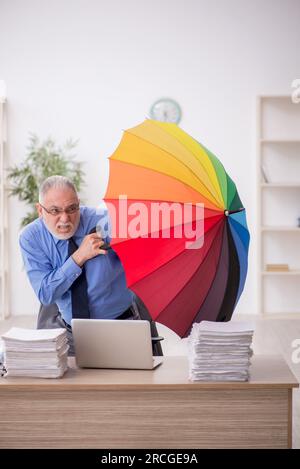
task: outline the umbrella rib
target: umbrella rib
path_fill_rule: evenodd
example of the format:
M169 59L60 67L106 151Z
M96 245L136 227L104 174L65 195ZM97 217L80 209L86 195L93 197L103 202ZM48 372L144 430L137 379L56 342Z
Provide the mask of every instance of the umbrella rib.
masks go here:
M216 270L212 281L210 286L207 292L205 297L200 305L198 310L194 316L193 320L195 320L195 318L198 314L205 300L210 292L212 288L217 275L221 259L221 256L219 256L219 257ZM225 225L223 225L222 230L222 240L223 242L224 231ZM189 328L189 327L185 330L184 335L184 336L186 335ZM225 290L226 292L228 280L226 280L226 285ZM221 248L222 250L222 245Z
M238 224L233 221L235 220L229 220L231 230L232 234L234 232L240 241L241 243L242 248L246 254L248 251L248 250L250 238L249 231L248 233L242 225L239 225L239 227L237 230L237 226ZM238 231L238 229L242 229L248 236L247 237L246 246L243 241L243 239Z
M156 269L156 272L160 270L161 268L166 266L171 262L181 255L184 251L182 251L179 253L171 259L170 259L159 267L160 268ZM217 224L220 224L225 221L222 219L218 221L216 225L211 226L207 233L211 231ZM143 277L138 280L139 281L134 283L136 284L140 281L145 279L149 276L152 275L152 272L150 272ZM205 256L204 255L203 261L205 260L207 256L209 251L208 251ZM180 289L179 293L183 288L184 288L186 284ZM190 278L194 275L195 274L193 274ZM176 298L177 294L176 296L173 298ZM169 302L166 306L168 306ZM213 240L212 244L214 242ZM218 229L219 231L219 228ZM133 285L134 287L134 284Z
M245 208L243 207L239 208L238 210L228 211L228 212L230 215L241 212L241 211L245 211Z
M220 316L220 314L224 308L224 303L227 298L232 298L232 293L228 296L226 294L230 288L234 288L233 275L233 270L237 265L238 269L238 279L236 287L235 285L234 297L234 301L232 304L232 312L235 304L236 304L240 281L241 280L240 269L240 259L238 254L236 245L232 234L231 229L228 222L226 226L227 237L228 241L228 247L229 257L231 261L228 272L225 294L223 298L222 305L217 317L217 321ZM231 282L228 281L231 279ZM232 251L231 249L232 246Z
M201 264L198 268L191 276L187 282L182 287L172 299L172 300L167 303L164 308L159 314L157 318L158 319L159 319L159 316L169 305L179 295L185 287L187 283L191 280L192 277L194 277L205 260L209 254L210 250L209 249L203 259L202 263ZM213 241L211 247L216 241L216 239L217 235L216 235ZM217 268L216 267L216 272L214 276L214 280L217 272ZM223 221L221 220L219 223L220 223ZM219 260L218 263L219 265ZM158 322L160 321L156 321ZM198 314L198 311L197 312Z
M188 167L185 163L180 160L174 155L168 151L164 149L163 149L156 144L151 142L148 140L140 136L138 136L134 134L127 130L125 130L124 133L127 133L136 138L148 143L156 148L158 148L165 153L169 155L185 167L198 179L200 179L199 178L192 169ZM201 181L201 182L211 196L214 201L215 205L220 207L220 205L214 195L209 188L205 185L203 181ZM202 168L205 172L208 177L210 177L209 176L201 164ZM136 166L140 166L144 167L145 166L136 164ZM174 177L174 179L178 180L178 178ZM191 187L193 187L188 184L185 184ZM154 171L159 172L161 171L154 170Z
M196 141L202 148L205 152L211 162L214 172L219 183L221 195L223 201L225 206L226 206L227 197L227 173L224 166L220 160L207 148L202 144L197 141ZM220 178L218 177L218 173L215 164L219 165L219 168L223 171L223 175L225 178L226 189L225 188L223 189L221 183L219 182ZM222 190L226 190L226 193L224 195Z
M172 179L177 181L181 184L191 189L197 193L201 195L209 202L215 207L216 211L223 211L223 208L218 205L217 205L210 201L200 192L195 189L195 188L184 182L178 178L159 171L155 169L146 167L138 164L120 160L116 160L112 159L112 161L117 161L115 162L121 163L125 165L132 166L139 168L142 168L156 173L161 175L163 174L164 176L172 178ZM138 199L132 199L135 200L140 200Z
M230 190L229 192L230 187L230 183L229 178L226 172L226 177L227 193L227 206L229 209L231 201L229 200L229 196Z
M183 205L186 203L184 202L175 202L174 200L170 200L152 199L144 199L138 198L136 199L131 197L126 201L128 202L132 200L135 201L142 201L158 203L158 202L162 203L163 202L171 204L176 203L178 203ZM224 210L222 209L215 209L209 208L208 210L218 213L224 213ZM118 201L118 198L106 197L105 196L103 200L107 201L114 200ZM195 204L197 203L192 203L193 206L197 205Z
M215 175L217 181L219 186L220 186L219 179L215 168L207 152L207 151L206 147L196 140L190 136L184 131L181 129L184 134L189 137L200 146L205 153L210 163ZM193 154L208 177L210 177L205 167L197 157L193 151L194 150L188 150ZM173 134L172 133L173 138L180 144L185 148L186 148L184 144L182 143L178 137ZM222 192L220 188L221 187L216 188L212 181L212 183L217 194L219 190L221 198L222 199L223 199ZM170 135L164 128L160 127L161 130L168 135ZM225 174L226 175L227 174L224 167L220 161L222 167Z
M237 220L230 218L230 221L234 226L237 225L239 226L239 230L240 228L245 234L249 233L249 230L246 229L244 225Z

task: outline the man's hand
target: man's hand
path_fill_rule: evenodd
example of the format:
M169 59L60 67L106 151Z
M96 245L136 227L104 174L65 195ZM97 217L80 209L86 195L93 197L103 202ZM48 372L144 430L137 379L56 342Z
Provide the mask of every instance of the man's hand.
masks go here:
M102 250L101 247L104 243L97 233L91 233L93 234L86 235L83 240L80 246L72 255L73 260L81 267L82 267L84 263L88 260L93 258L101 254L107 254L107 250Z

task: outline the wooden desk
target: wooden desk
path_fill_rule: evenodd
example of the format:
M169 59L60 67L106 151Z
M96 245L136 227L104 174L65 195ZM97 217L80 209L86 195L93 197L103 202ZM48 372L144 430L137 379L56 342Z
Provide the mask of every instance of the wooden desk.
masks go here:
M197 383L188 381L188 363L186 357L165 357L164 363L154 371L76 369L74 362L70 362L72 367L62 379L0 378L0 448L7 448L206 448L219 447L284 448L291 447L292 403L292 389L299 385L282 358L271 356L255 356L251 368L251 381L244 383Z

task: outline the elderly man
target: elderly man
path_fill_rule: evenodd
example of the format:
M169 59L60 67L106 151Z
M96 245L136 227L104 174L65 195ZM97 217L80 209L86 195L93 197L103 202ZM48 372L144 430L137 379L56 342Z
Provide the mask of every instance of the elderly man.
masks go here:
M46 179L40 187L38 209L39 218L25 227L21 233L19 241L26 271L32 286L41 304L37 328L63 327L67 329L70 347L70 354L74 354L71 325L71 317L82 317L108 319L151 319L144 305L126 286L124 270L116 253L112 249L106 250L109 238L102 239L95 230L96 225L103 232L107 232L107 218L105 214L99 215L95 209L80 205L75 187L71 181L62 176L53 176ZM161 344L156 343L153 350L156 355L162 355ZM157 337L156 325L151 321L152 336Z

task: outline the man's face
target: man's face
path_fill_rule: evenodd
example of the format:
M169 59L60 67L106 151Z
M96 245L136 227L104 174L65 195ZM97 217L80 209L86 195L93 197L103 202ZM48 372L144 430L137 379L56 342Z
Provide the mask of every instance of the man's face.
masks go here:
M48 190L42 202L42 206L39 202L36 205L39 215L44 221L48 230L49 230L54 237L64 240L72 237L76 231L78 227L80 219L80 211L75 209L79 206L79 200L77 195L71 188L53 188ZM61 210L65 210L62 213Z

